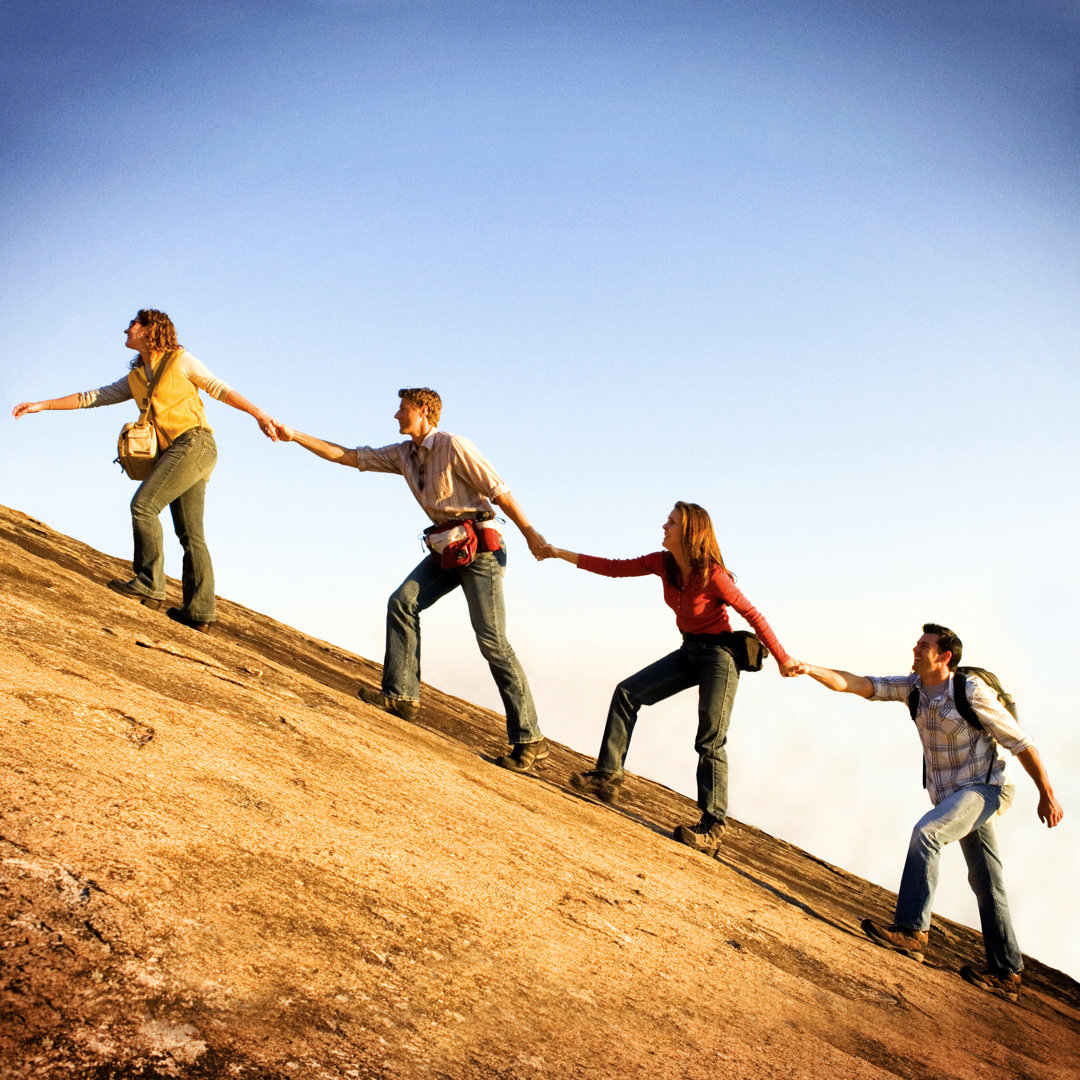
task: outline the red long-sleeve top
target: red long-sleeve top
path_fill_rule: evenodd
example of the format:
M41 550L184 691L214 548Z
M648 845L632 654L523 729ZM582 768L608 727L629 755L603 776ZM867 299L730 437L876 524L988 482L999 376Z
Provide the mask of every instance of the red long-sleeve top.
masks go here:
M741 591L728 573L715 566L707 583L702 585L696 577L680 585L676 584L678 571L670 554L660 551L632 559L610 559L580 554L577 563L579 569L611 577L659 576L663 583L664 600L676 614L677 627L682 633L701 634L717 634L730 631L731 627L726 608L730 605L750 625L778 662L783 663L789 658L766 620Z

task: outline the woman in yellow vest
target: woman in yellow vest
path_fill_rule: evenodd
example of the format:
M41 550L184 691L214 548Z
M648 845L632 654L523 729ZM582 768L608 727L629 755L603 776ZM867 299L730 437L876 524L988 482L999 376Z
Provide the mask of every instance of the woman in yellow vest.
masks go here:
M46 410L66 410L104 406L133 399L144 411L152 378L157 377L152 400L152 416L161 453L148 476L142 482L131 503L134 540L133 577L130 581L110 580L108 588L158 610L165 599L163 535L159 517L164 508L169 505L176 534L183 548L183 607L167 609L168 616L193 629L206 633L215 619L215 594L213 569L203 530L205 489L218 455L198 389L254 417L265 435L277 441L274 419L215 377L200 362L179 345L174 324L164 312L144 308L127 326L126 346L138 353L126 377L98 389L43 401L20 403L13 411L14 417Z

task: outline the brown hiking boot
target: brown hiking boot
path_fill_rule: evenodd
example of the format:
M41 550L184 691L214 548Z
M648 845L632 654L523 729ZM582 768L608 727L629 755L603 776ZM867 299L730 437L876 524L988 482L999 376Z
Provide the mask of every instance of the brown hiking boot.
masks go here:
M1022 980L1019 972L1002 975L996 975L987 971L977 970L970 966L964 965L959 972L963 978L973 985L988 992L1011 1002L1017 1002Z
M139 601L142 605L155 610L160 610L164 603L164 599L156 599L145 594L135 587L134 579L127 581L119 579L112 579L106 584L110 590L128 598Z
M521 743L514 745L510 754L501 756L496 759L496 764L515 772L524 773L532 771L535 765L548 758L550 751L546 738L542 738L537 741L529 743Z
M359 686L357 696L366 703L405 720L409 722L416 722L420 709L419 702L403 699L394 699L388 697L380 691L368 686Z
M919 931L892 924L887 927L883 927L866 918L861 924L863 931L877 945L908 956L920 963L923 963L925 950L928 943L928 931Z
M706 855L715 856L721 844L726 825L707 812L703 812L701 819L697 824L691 826L679 825L674 831L675 839Z
M195 631L206 634L211 632L212 623L194 620L181 608L171 607L167 609L166 614L170 619Z
M592 770L579 773L573 773L570 778L571 786L577 790L592 796L609 805L614 805L618 800L623 780L623 775L601 770Z

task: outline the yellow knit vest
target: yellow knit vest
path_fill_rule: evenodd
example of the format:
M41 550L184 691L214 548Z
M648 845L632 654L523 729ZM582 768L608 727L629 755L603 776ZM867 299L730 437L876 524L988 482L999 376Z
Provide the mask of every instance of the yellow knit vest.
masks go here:
M197 388L182 372L179 355L159 380L153 395L153 421L163 448L168 446L183 433L196 427L212 430L206 423L205 410ZM144 365L140 365L128 372L128 382L134 399L141 412L146 408L149 384ZM153 369L155 373L170 353L166 352L156 359Z

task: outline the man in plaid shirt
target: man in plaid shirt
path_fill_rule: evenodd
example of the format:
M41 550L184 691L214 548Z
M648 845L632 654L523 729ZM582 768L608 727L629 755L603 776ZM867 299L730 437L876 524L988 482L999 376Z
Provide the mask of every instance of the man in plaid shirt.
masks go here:
M962 643L955 633L940 625L928 622L913 649L914 661L911 674L891 677L867 677L802 663L799 670L832 690L854 693L871 700L907 703L913 691L917 696L915 718L923 748L927 789L934 807L913 829L892 925L882 926L867 918L861 926L876 944L922 961L927 943L940 854L944 845L958 840L969 868L969 881L978 902L988 969L963 967L960 972L968 982L1007 1000L1017 1001L1023 960L1011 925L993 819L1009 807L1015 791L1007 773L1003 748L1016 756L1039 790L1038 817L1052 828L1064 817L1035 745L982 679L971 674L963 675L969 702L983 727L977 728L964 719L954 700L954 673L962 654Z

